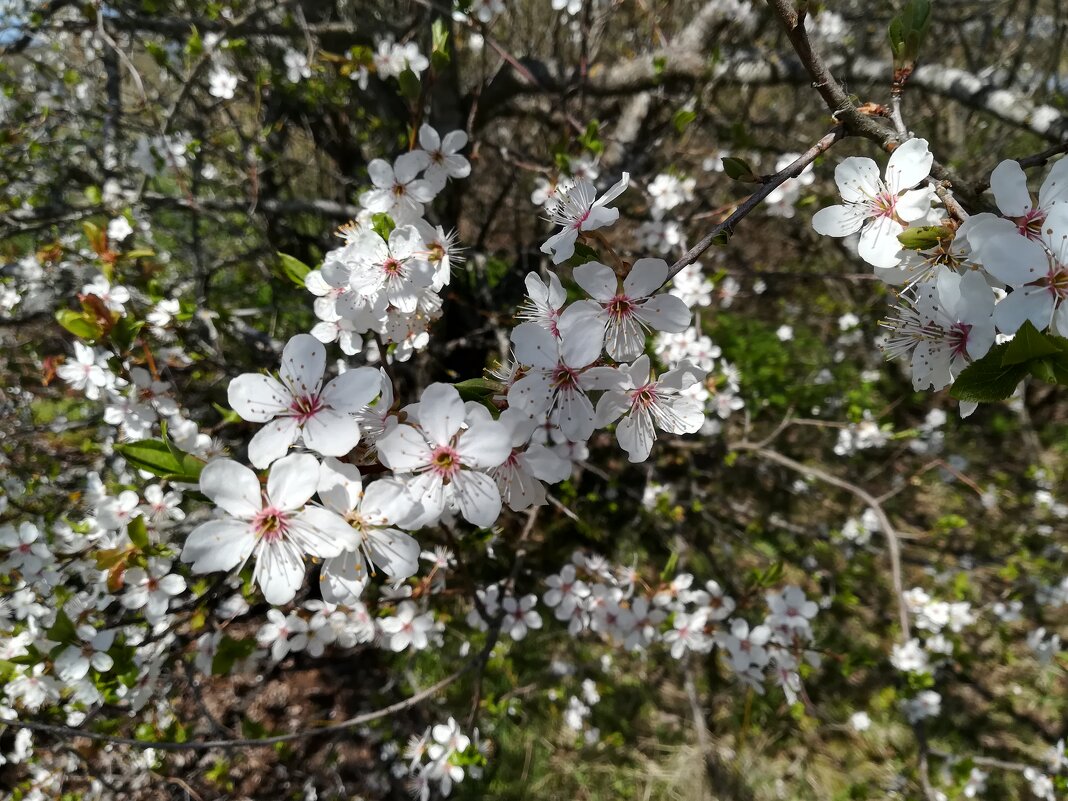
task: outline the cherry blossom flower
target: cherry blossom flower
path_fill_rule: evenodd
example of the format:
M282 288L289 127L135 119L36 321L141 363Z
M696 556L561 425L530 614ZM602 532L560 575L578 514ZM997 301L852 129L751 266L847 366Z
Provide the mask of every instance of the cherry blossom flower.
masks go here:
M308 632L309 628L308 623L294 611L286 615L278 609L270 609L267 613L267 621L256 634L257 643L263 647L269 647L271 656L274 661L281 661L290 653L297 653L305 649L309 641Z
M752 667L762 668L768 664L770 657L765 647L770 639L771 631L767 625L759 625L751 629L747 621L736 617L731 623L730 633L720 633L718 640L728 652L732 666L739 673L747 671Z
M1030 239L1039 240L1042 236L1044 223L1054 205L1068 201L1068 158L1061 158L1050 170L1039 191L1037 204L1028 191L1026 174L1018 162L1010 159L1002 161L990 174L990 187L999 210L1016 225L1019 234Z
M555 273L549 272L547 281L543 281L537 273L529 272L525 279L527 295L516 313L516 317L521 320L537 323L558 338L560 334L557 324L567 297L559 278Z
M607 390L598 401L595 423L599 428L623 416L616 429L617 440L632 462L644 461L649 455L656 437L655 428L676 434L696 433L704 423L703 404L680 393L704 380L706 372L685 361L655 380L651 380L649 356L642 355L630 365L623 365L618 369L623 379L620 388Z
M813 216L812 225L818 234L840 238L860 231L859 255L874 267L890 268L898 263L901 246L897 238L909 223L918 220L926 214L930 206L930 193L927 189L912 190L929 175L933 159L925 139L912 139L900 145L890 156L884 177L880 179L878 166L872 159L864 157L850 157L843 160L835 170L835 178L845 204L823 208Z
M231 407L245 420L268 424L253 437L248 448L250 460L255 467L264 468L285 454L298 437L302 437L306 447L325 456L343 456L359 443L360 430L353 416L378 395L380 382L378 371L368 366L349 370L323 386L326 353L324 346L309 334L300 334L290 339L283 351L279 378L253 373L242 374L230 382L228 396Z
M56 374L76 390L85 392L86 396L89 400L96 400L100 398L101 390L109 384L109 375L98 362L97 356L94 349L78 341L74 341L75 361L66 361L57 368Z
M147 568L134 567L127 570L123 577L125 591L119 600L126 609L138 609L145 608L147 618L152 621L161 619L167 612L172 598L184 592L187 586L184 577L171 572L171 561L151 556L147 561Z
M386 636L389 649L395 652L401 652L410 647L416 650L424 650L429 644L429 636L434 627L433 618L429 613L418 615L418 608L413 601L403 601L399 605L395 616L380 619L379 625Z
M613 224L619 217L618 209L607 207L610 203L620 196L629 184L629 173L624 172L620 181L610 188L605 194L598 198L591 180L581 179L573 186L558 192L557 201L551 211L550 221L555 225L562 226L562 230L550 237L541 247L542 252L551 255L554 264L558 264L572 257L580 231L595 230Z
M125 490L116 497L104 500L100 505L97 511L97 522L104 528L110 530L118 530L127 525L132 518L140 515L139 504L140 500L137 494L130 490Z
M467 521L475 525L485 527L496 521L501 509L501 498L496 483L482 471L496 467L505 461L511 452L511 438L506 428L496 420L473 417L466 409L458 391L449 384L436 383L426 388L421 395L418 410L418 428L406 423L395 426L376 442L382 463L399 474L411 474L406 481L411 496L420 500L429 519L437 520L448 502L454 503Z
M576 576L575 565L567 564L561 568L560 573L548 576L545 580L550 589L543 595L543 601L547 607L554 608L554 615L557 620L564 621L572 619L576 610L589 595L590 590L587 584Z
M432 201L437 193L434 184L417 176L430 165L430 158L426 152L417 150L400 155L392 165L382 159L373 159L368 166L368 173L374 188L363 193L359 202L372 213L388 213L397 224L406 224L423 215L423 204Z
M72 683L86 677L90 668L104 674L114 666L114 660L107 652L113 645L116 634L115 630L98 630L86 623L77 627L76 632L80 642L69 645L61 651L55 659L54 666L56 673L63 682Z
M529 442L537 423L518 409L508 409L501 414L500 421L511 433L512 452L504 462L490 471L490 475L495 479L503 500L515 512L546 503L546 492L543 481L553 484L564 480L572 474L572 463L543 445Z
M1041 239L1034 239L1000 229L990 235L979 245L978 256L984 268L992 275L1014 289L994 308L994 320L999 330L1008 334L1015 333L1028 319L1040 330L1051 328L1062 336L1068 336L1068 253L1068 203L1058 203L1051 208L1042 225Z
M979 272L971 270L963 276L944 268L938 272L936 280L915 286L915 297L905 296L894 317L885 324L891 331L885 348L890 357L904 357L911 354L911 368L914 388L918 390L928 386L937 391L950 384L968 363L985 355L994 343L995 335L992 313L996 314L993 292Z
M434 128L424 123L419 130L419 145L428 155L429 163L424 172L424 178L436 187L444 187L449 178L459 179L466 178L471 172L470 162L459 153L466 146L468 139L467 134L461 130L451 131L442 139Z
M214 97L221 99L228 100L233 98L238 84L238 76L223 67L216 66L212 71L209 77L209 94Z
M511 335L517 361L526 367L526 374L511 386L508 393L509 404L533 417L552 414L558 408L560 428L569 441L586 441L595 428L593 406L586 393L590 390L619 386L621 379L610 367L604 370L588 369L600 354L601 346L595 335L591 336L587 326L575 325L558 340L538 323L525 322L515 328Z
M543 620L534 608L537 600L536 595L528 594L520 599L510 596L505 598L502 603L502 608L504 615L501 625L502 631L510 636L513 641L522 641L530 629L541 629Z
M181 555L182 561L191 562L194 573L228 571L238 567L254 554L256 561L252 577L269 603L277 605L290 602L303 582L305 553L320 558L335 557L344 550L354 550L359 544L358 534L337 514L321 507L305 505L318 488L319 464L310 454L292 454L276 461L271 468L264 493L255 472L231 460L223 459L209 463L200 475L200 490L227 514L223 518L201 524L189 534Z
M425 245L416 227L412 225L404 225L396 228L389 234L388 243L374 230L364 230L352 245L361 255L353 265L349 278L349 285L355 293L364 298L373 298L383 292L389 304L403 312L410 313L416 310L421 294L430 286L434 279L433 267L425 260Z
M5 571L18 571L26 576L35 576L53 556L38 527L31 522L23 521L17 529L11 525L0 526L0 549L11 549L2 565Z
M635 359L644 349L646 328L677 334L688 328L692 314L682 299L670 294L655 294L668 278L669 267L663 259L644 258L636 261L620 286L615 274L608 266L597 262L589 262L574 269L574 280L595 300L572 303L560 317L560 326L563 331L591 318L598 323L593 329L599 332L609 355L618 362Z
M82 294L97 296L110 311L124 313L124 304L130 300L130 292L126 287L119 285L113 285L101 274L95 277L92 282L82 287Z
M368 574L379 568L392 583L399 582L417 573L420 548L417 540L395 527L402 519L414 517L421 509L408 493L403 483L391 478L383 478L363 486L359 468L328 457L321 465L317 492L324 505L348 521L358 535L359 544L356 549L344 551L324 563L320 579L324 599L331 603L348 603L360 596L368 580Z

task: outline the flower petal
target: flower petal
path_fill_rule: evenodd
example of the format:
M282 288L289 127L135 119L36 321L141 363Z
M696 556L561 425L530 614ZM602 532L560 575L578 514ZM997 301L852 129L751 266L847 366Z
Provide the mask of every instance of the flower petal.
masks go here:
M635 261L630 271L623 281L624 291L628 298L635 299L652 295L664 284L667 279L669 269L666 261L658 258L643 258Z
M498 421L490 420L474 424L460 436L457 446L461 461L466 466L478 469L488 469L498 466L508 458L512 451L511 438L508 429Z
M890 156L886 169L886 184L892 194L897 195L915 186L929 176L934 156L930 153L927 139L910 139L897 147Z
M500 515L502 503L496 483L487 475L473 471L462 471L454 477L450 487L462 515L468 522L483 528L492 526Z
M273 464L267 480L267 495L271 503L281 510L294 511L303 507L315 492L318 484L320 468L319 462L314 456L304 453L295 453L278 460Z
M361 367L348 370L338 376L327 384L320 395L320 400L337 411L354 414L360 411L379 395L381 387L381 378L377 369L372 367Z
M194 573L204 573L231 570L244 562L252 552L257 542L255 534L249 523L232 519L223 519L206 522L196 527L187 537L181 554L182 561L193 563L191 568Z
M294 395L313 396L318 394L321 388L325 365L326 352L323 344L309 334L298 334L289 340L283 351L280 372L280 377Z
M576 283L593 298L603 303L609 301L617 294L618 282L616 275L608 266L597 262L588 262L575 268L573 272L573 277Z
M878 165L871 158L861 157L848 157L838 164L835 170L835 180L843 199L848 203L864 202L878 194L879 190L880 177Z
M303 558L294 544L284 539L264 543L257 550L255 567L253 573L253 580L260 588L266 601L275 606L290 603L303 583L305 568Z
M990 187L999 210L1007 217L1017 217L1026 215L1032 208L1032 201L1027 186L1027 179L1023 169L1017 161L1010 159L1001 162L992 172L990 178Z
M285 455L291 445L295 442L300 431L300 425L295 417L281 417L268 422L261 430L257 432L249 443L248 454L249 461L258 468L263 469L267 468L271 463Z
M287 411L293 401L292 395L282 383L272 377L254 373L247 373L234 378L228 386L228 401L231 408L244 420L251 422L264 423Z
M200 490L219 507L234 517L245 520L251 520L262 508L260 484L256 474L247 467L229 459L217 459L205 466L200 476L199 482Z

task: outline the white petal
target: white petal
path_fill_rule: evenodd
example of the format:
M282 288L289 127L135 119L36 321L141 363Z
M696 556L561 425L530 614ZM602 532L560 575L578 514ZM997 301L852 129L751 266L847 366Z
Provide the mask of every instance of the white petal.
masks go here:
M388 189L392 186L394 179L394 175L392 167L388 162L382 159L374 159L368 165L368 172L373 185L381 189Z
M576 228L569 226L547 239L541 247L541 252L551 255L554 264L559 264L571 258L577 241L578 232Z
M660 331L676 333L684 331L689 327L693 315L682 299L670 294L661 294L650 298L640 305L636 311L636 316L652 328Z
M978 255L985 269L996 278L1011 286L1022 286L1048 274L1048 261L1045 250L1039 243L1014 233L998 233L988 236L983 243Z
M886 168L886 184L892 194L897 195L915 186L929 176L933 161L933 154L930 153L927 140L921 139L911 139L898 146L891 155Z
M531 415L548 411L552 404L553 396L551 377L546 372L532 372L517 381L509 388L508 397L509 406L523 411Z
M858 248L858 253L865 261L874 266L886 268L895 266L900 260L901 245L897 237L904 229L903 225L888 217L880 217L872 220L861 233Z
M253 580L260 588L266 601L273 605L281 605L291 601L303 582L305 567L302 557L293 544L285 540L279 540L262 545L257 552Z
M420 127L418 135L420 147L427 151L434 151L440 149L441 145L441 141L437 131L428 124L424 123Z
M488 476L482 473L471 471L461 471L454 478L450 485L462 515L468 522L480 527L491 527L500 515L501 505L500 494L495 482Z
M511 453L511 439L508 429L499 422L491 420L474 424L460 436L457 447L462 463L467 466L479 469L487 469L498 466L506 460Z
M659 289L667 279L669 269L665 260L656 258L643 258L635 261L623 284L625 293L629 298L634 299L651 295Z
M314 506L308 506L294 517L291 535L304 551L320 558L334 557L344 550L354 550L359 546L360 534L337 514L325 508Z
M413 472L429 465L430 448L424 435L409 425L401 424L395 426L376 442L376 448L384 465L396 472Z
M1051 168L1039 191L1039 204L1041 208L1048 209L1053 203L1060 203L1068 201L1068 158L1061 157Z
M191 562L193 572L200 573L228 571L243 563L252 552L256 544L256 536L248 523L232 519L223 519L206 522L196 527L187 537L181 555L182 561Z
M514 328L511 335L511 340L513 345L516 358L520 364L545 369L552 369L559 363L559 350L557 342L550 332L535 322L524 322Z
M252 422L262 423L286 412L293 401L292 395L285 386L275 379L262 374L246 373L234 378L228 386L228 401L230 406L242 419Z
M320 400L337 411L355 414L370 403L379 394L381 386L381 378L377 369L372 367L361 367L346 371L328 383L320 396Z
M1001 162L992 172L990 178L990 186L999 209L1005 216L1012 217L1025 216L1032 208L1032 200L1028 191L1026 174L1018 162L1014 160L1009 159Z
M206 465L201 473L199 483L201 492L213 501L217 506L236 518L249 520L262 509L262 501L260 483L255 473L243 465L228 459L218 459Z
M647 411L637 410L623 418L616 428L617 439L621 447L628 453L628 457L631 462L642 462L648 457L656 437L651 417Z
M446 134L442 141L441 150L448 154L454 154L463 149L466 145L468 141L468 137L465 131L461 130L455 130Z
M583 442L588 440L594 429L594 414L592 404L584 392L569 388L560 391L557 404L559 409L559 421L561 430L568 439L573 442Z
M341 514L345 514L355 508L363 495L362 478L358 466L342 462L335 458L327 457L320 466L317 488L317 492L320 498L328 507Z
M357 551L346 551L325 561L320 576L320 587L324 601L336 604L350 604L360 596L368 581L364 555Z
M382 478L368 484L359 505L360 513L376 525L394 525L411 516L411 512L417 504L402 481L391 478Z
M856 204L830 206L817 211L812 220L813 229L820 235L836 237L843 237L855 233L860 230L869 215L868 209L864 206Z
M444 383L434 383L427 387L420 396L419 424L430 442L440 445L448 444L461 427L466 414L463 401L454 386Z
M309 334L299 334L290 339L283 351L279 376L294 394L307 395L316 395L320 392L325 366L325 349L323 344Z
M359 442L361 434L358 421L352 415L329 408L322 408L305 421L302 431L304 443L309 449L326 456L343 456L349 453Z
M864 157L847 157L835 168L835 180L843 199L848 203L864 202L878 194L879 190L880 175L878 166L872 159Z
M409 535L396 529L388 528L371 531L368 536L367 546L372 562L385 573L393 581L399 581L407 578L418 572L418 561L421 549L417 540Z
M258 468L263 469L267 468L271 463L285 455L289 448L296 440L300 432L300 425L295 417L281 417L267 423L261 430L257 432L249 443L248 454L249 461Z
M630 396L621 391L615 390L606 392L601 396L596 407L595 426L601 428L616 420L631 408Z
M1008 334L1016 333L1025 320L1030 320L1039 331L1045 330L1050 324L1054 309L1054 298L1045 287L1023 287L1013 291L996 305L994 311L994 320L999 330Z
M267 495L273 505L282 510L292 511L302 508L315 492L318 483L320 467L318 460L312 455L304 453L296 453L283 458L273 464L267 480Z
M610 268L603 264L596 262L589 262L574 268L573 276L576 283L593 298L602 302L607 302L617 294L618 282L616 275Z

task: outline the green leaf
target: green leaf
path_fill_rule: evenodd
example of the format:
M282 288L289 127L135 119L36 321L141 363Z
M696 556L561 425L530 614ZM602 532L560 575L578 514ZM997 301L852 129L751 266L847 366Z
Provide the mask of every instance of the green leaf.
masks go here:
M281 262L284 275L292 281L296 286L304 287L307 274L311 271L311 268L293 256L279 252L278 256Z
M603 154L605 147L599 133L599 122L596 120L589 122L584 132L578 139L579 144L585 149L598 156Z
M142 550L148 547L149 543L148 533L144 515L139 515L131 520L127 527L127 533L132 543Z
M75 626L63 609L58 609L55 621L51 628L47 630L46 634L49 640L64 644L70 644L76 642L78 639Z
M55 316L58 323L65 329L78 338L93 341L98 340L102 335L103 331L96 319L95 315L91 315L84 311L77 311L69 309L61 309L56 312Z
M1027 364L1001 364L1009 343L1005 343L993 347L987 355L968 366L957 378L951 389L950 395L959 400L973 402L987 402L1003 400L1011 396L1018 385L1030 372Z
M911 250L925 250L935 247L943 240L951 239L952 235L948 228L941 226L915 226L907 229L897 237L903 248Z
M569 262L577 266L592 261L600 261L600 253L592 247L580 241L575 244L574 254Z
M732 157L723 157L722 162L724 172L731 178L740 182L753 183L758 183L760 180L751 166L743 159Z
M396 227L395 221L387 213L376 213L372 215L372 227L384 240L388 241L390 235Z
M696 119L697 115L693 110L687 109L679 109L673 116L673 125L679 134L684 133L687 127Z
M109 334L110 339L120 353L128 352L132 347L137 335L145 323L137 320L129 314L118 319Z
M213 675L228 675L237 660L247 658L255 649L256 641L252 639L238 640L234 639L227 635L224 635L212 660L211 671Z
M440 17L435 19L432 25L432 48L431 59L434 70L441 71L450 61L449 45L448 44L449 32L444 20Z
M400 94L407 99L413 101L419 99L421 92L421 83L419 79L410 68L406 68L398 77L400 90Z
M115 445L115 450L127 460L132 467L149 472L160 477L183 483L196 484L206 462L182 451L169 442L158 440L145 439L129 443L120 443Z
M1031 321L1027 320L1020 328L1013 339L1009 341L1003 355L1001 365L1006 366L1023 364L1032 360L1060 353L1060 349L1050 338L1038 331Z

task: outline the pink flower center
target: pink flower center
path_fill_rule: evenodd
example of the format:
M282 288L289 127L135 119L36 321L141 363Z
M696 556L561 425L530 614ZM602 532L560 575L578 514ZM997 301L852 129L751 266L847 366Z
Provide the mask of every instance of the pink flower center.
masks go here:
M1058 301L1062 301L1068 298L1068 266L1052 260L1048 274L1040 282Z
M898 197L885 189L872 199L870 206L873 216L894 218Z
M957 322L952 327L948 333L948 341L954 356L966 356L969 337L972 326L969 324ZM790 609L787 614L793 614L794 610Z
M658 398L657 390L655 384L649 383L635 390L631 394L631 403L632 409L641 410L647 409L654 405Z
M293 416L297 418L299 423L303 424L310 418L320 411L324 406L317 395L304 395L302 396L295 396L290 406L290 410Z
M564 364L559 364L554 370L552 374L552 388L557 389L569 388L578 389L578 375L576 371Z
M1037 208L1033 208L1021 217L1012 218L1017 225L1019 233L1029 239L1038 240L1041 236L1041 230L1046 218L1046 214L1044 210Z
M252 524L257 537L268 542L275 542L281 540L288 530L289 524L288 516L282 511L273 506L263 508L253 519Z
M460 456L454 449L445 445L437 447L432 451L430 461L430 469L436 473L444 480L450 480L460 469Z
M385 273L390 276L396 276L400 274L403 266L400 261L392 257L386 259L382 266Z
M625 295L620 294L615 296L608 301L604 308L608 311L610 318L615 322L619 322L629 317L634 313L635 305L633 301Z

